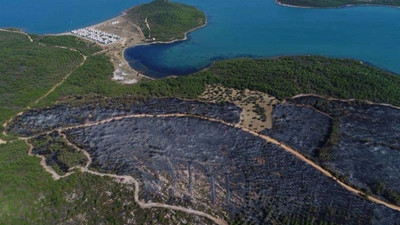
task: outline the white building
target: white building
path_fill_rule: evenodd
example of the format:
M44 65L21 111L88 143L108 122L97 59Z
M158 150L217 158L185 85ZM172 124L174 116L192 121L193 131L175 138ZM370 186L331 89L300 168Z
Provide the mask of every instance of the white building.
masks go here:
M82 28L84 29L80 29L71 31L71 33L76 35L82 37L98 42L102 44L107 45L121 40L122 38L116 35L112 34L99 30L98 30L91 28Z

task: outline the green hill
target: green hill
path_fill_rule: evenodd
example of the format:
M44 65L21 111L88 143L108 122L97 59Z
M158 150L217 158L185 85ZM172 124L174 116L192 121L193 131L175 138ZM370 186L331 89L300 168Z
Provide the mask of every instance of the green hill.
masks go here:
M205 14L194 7L178 3L174 3L166 0L155 0L155 1L135 7L127 11L125 17L139 26L142 30L144 34L149 41L168 41L185 38L185 33L205 24L206 20Z

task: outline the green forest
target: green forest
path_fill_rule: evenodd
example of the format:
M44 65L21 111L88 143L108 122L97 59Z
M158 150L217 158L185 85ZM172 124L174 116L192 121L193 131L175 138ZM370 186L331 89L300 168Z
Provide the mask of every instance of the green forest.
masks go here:
M201 75L215 76L222 85L242 90L247 89L265 92L280 99L289 98L297 94L308 93L347 99L369 100L374 102L389 103L396 105L400 105L400 77L394 74L352 59L338 59L315 56L291 56L283 57L263 59L234 59L215 63L208 71L198 73Z
M194 98L203 93L207 84L220 84L224 86L241 90L247 89L264 92L281 99L290 98L298 94L309 93L340 98L366 100L383 103L389 103L400 106L400 77L372 66L364 64L359 61L348 59L337 59L314 56L283 57L266 59L235 59L217 62L207 70L186 76L174 77L157 80L147 80L134 85L121 85L110 80L113 69L108 57L101 55L96 56L90 56L85 64L74 72L67 81L51 94L42 102L42 106L51 104L58 99L73 95L96 95L113 97L124 95L131 95L145 97L171 97Z

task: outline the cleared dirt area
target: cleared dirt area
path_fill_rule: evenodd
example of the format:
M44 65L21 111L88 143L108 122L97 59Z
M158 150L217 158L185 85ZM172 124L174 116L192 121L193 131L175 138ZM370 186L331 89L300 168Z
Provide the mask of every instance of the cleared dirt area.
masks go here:
M238 90L224 87L220 85L208 85L205 91L199 98L203 100L220 103L229 102L233 103L242 108L241 118L239 124L241 126L258 132L263 130L272 128L272 110L274 105L278 103L278 100L274 97L264 93L255 91L245 90Z
M135 24L131 22L125 18L125 13L122 15L117 17L95 25L90 27L92 28L116 35L122 37L122 40L109 45L101 45L105 49L100 53L104 53L110 57L115 69L113 76L113 80L117 81L123 84L133 84L146 77L136 71L130 67L128 62L124 59L124 52L126 48L140 44L144 44L145 38L140 28Z

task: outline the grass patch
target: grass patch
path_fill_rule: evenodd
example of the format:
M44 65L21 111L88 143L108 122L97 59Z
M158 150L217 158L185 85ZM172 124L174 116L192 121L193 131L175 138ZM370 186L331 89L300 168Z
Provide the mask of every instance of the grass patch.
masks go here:
M35 217L33 210L36 200L38 200L42 194L51 192L51 189L55 182L51 178L49 174L46 174L40 166L38 158L30 157L26 153L29 147L23 141L18 141L1 145L0 146L0 213L0 224L29 224L29 222L25 219Z
M50 166L60 175L62 175L68 172L70 168L77 166L85 166L88 159L86 157L83 153L68 145L65 139L57 133L53 131L53 133L42 135L32 139L31 143L34 145L33 153L44 156L46 159L46 164Z
M37 42L50 46L61 46L78 50L80 52L85 55L90 55L102 50L96 43L83 40L83 39L70 35L55 35L57 36L50 35L46 35L42 36L38 35L31 35L31 36L35 42Z

